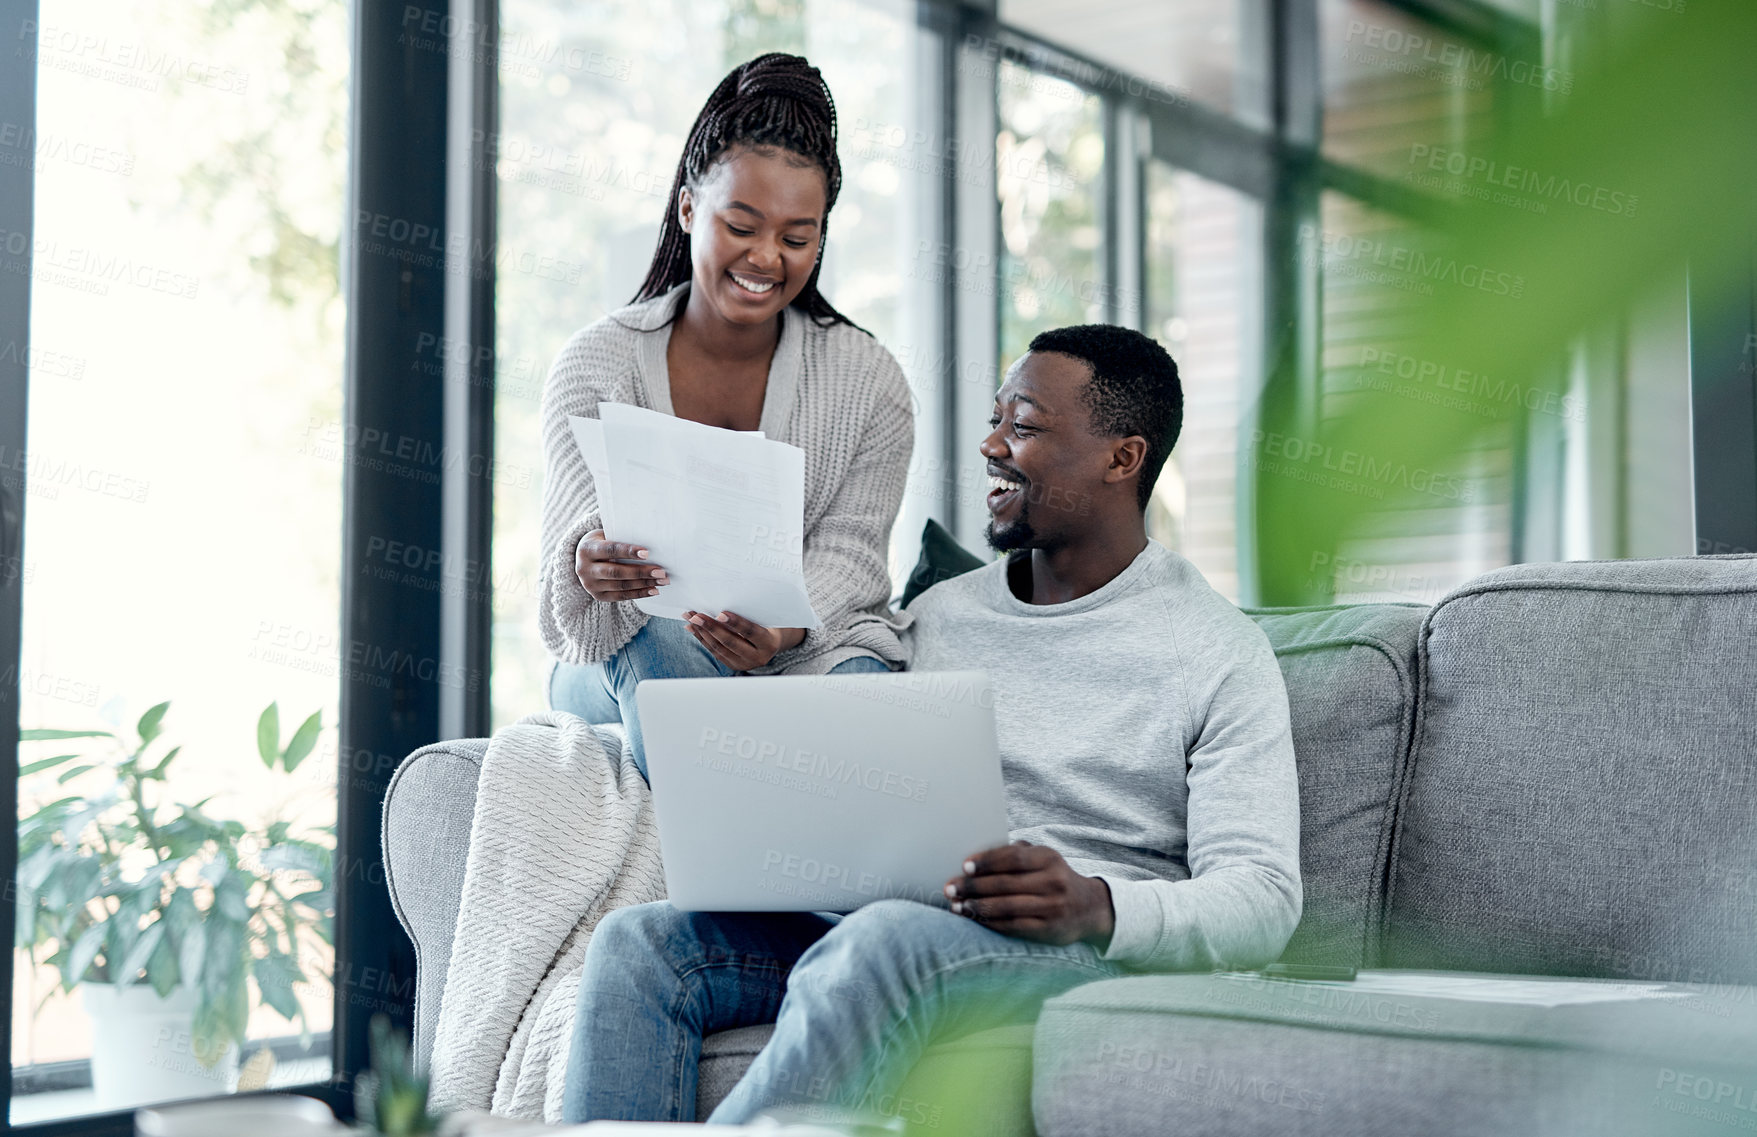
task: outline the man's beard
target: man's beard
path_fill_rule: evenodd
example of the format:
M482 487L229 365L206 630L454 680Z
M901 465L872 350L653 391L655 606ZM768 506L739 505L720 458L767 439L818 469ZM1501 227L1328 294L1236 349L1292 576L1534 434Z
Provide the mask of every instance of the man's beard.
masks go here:
M1003 524L991 518L984 535L989 546L997 552L1008 552L1035 547L1039 537L1030 522L1028 501L1022 500L1017 517Z

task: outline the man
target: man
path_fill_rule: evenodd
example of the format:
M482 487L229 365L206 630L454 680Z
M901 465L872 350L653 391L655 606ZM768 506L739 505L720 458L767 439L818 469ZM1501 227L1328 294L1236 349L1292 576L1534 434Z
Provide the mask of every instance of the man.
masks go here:
M568 1119L693 1120L700 1041L705 1033L774 1020L774 1036L710 1120L736 1124L773 1108L812 1111L835 1105L882 1109L932 1039L1034 1017L1043 1000L1082 983L1130 971L1259 966L1276 958L1300 918L1297 793L1285 689L1268 642L1251 621L1211 589L1188 562L1145 537L1144 508L1181 426L1182 398L1175 363L1153 340L1118 326L1078 326L1040 334L1005 378L982 450L990 476L988 542L1008 558L932 587L910 605L913 670L985 669L991 676L1013 844L975 853L946 885L951 911L899 899L873 903L835 922L817 914L680 913L665 903L616 910L599 925L584 967L566 1097Z

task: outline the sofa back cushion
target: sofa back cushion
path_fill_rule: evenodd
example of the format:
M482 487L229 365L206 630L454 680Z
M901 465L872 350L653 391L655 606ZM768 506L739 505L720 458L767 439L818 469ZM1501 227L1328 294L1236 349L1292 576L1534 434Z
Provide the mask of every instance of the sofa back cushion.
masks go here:
M1257 610L1250 613L1274 648L1287 685L1301 800L1301 867L1304 890L1303 917L1282 957L1289 962L1366 967L1376 962L1395 812L1405 775L1416 704L1416 648L1425 606L1377 604L1302 610Z
M1387 965L1735 983L1757 983L1757 556L1520 565L1488 573L1444 598L1429 614L1421 639L1421 702L1406 802L1398 828L1386 933Z

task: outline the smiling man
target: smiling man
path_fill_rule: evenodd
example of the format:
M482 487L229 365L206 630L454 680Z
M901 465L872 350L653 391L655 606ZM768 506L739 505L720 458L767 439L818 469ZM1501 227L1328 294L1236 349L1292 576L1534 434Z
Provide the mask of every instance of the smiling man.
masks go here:
M1278 956L1301 915L1297 792L1285 686L1265 636L1181 557L1145 537L1144 506L1182 425L1182 395L1175 364L1161 347L1133 330L1099 324L1042 333L1006 376L982 450L991 477L989 542L1007 558L930 588L913 602L905 640L914 670L986 670L991 676L1012 844L973 853L946 887L951 911L900 899L875 902L836 922L815 914L682 913L663 903L618 910L601 922L587 956L568 1078L593 1117L692 1120L696 1066L703 1034L774 1020L774 1036L709 1120L740 1123L773 1108L816 1111L830 1104L896 1113L900 1082L934 1039L1034 1017L1046 997L1123 971L1255 967Z

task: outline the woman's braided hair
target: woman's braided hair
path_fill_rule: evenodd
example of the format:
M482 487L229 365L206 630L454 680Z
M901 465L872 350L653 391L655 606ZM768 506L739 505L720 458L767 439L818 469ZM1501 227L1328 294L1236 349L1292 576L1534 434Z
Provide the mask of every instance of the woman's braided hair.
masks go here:
M711 94L691 129L670 193L655 255L634 302L651 299L690 279L692 271L690 237L678 221L680 194L685 185L696 191L719 160L734 146L778 148L820 168L826 176L825 220L819 235L820 255L804 288L792 304L820 323L852 323L828 303L817 290L823 238L827 235L827 215L837 199L842 174L836 150L836 116L832 96L818 69L800 56L770 52L732 69Z

